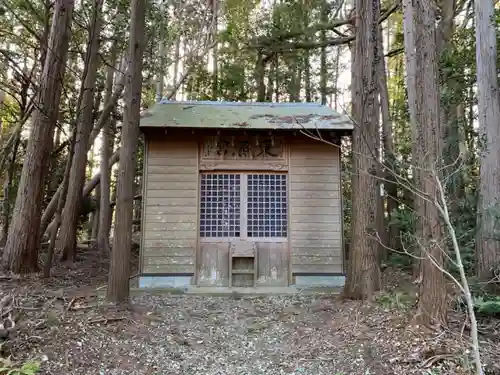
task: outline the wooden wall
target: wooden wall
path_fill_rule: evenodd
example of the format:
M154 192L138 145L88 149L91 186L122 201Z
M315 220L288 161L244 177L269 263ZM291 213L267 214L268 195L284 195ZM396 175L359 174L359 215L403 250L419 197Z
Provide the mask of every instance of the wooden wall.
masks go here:
M256 286L287 286L289 282L289 271L288 242L266 242L256 241L256 245L258 253L258 268ZM200 245L200 257L198 273L198 284L201 286L218 286L227 287L229 284L229 251L230 243L221 241L215 242L203 241ZM252 280L251 275L233 275L233 286L252 286ZM233 259L233 270L252 268L252 263L250 259Z
M341 221L342 217L341 202L340 152L338 147L312 140L295 138L291 140L290 151L289 184L290 224L291 230L292 270L293 274L300 273L318 274L323 273L343 273L342 228Z
M163 135L147 137L147 148L145 164L143 226L141 260L142 273L176 273L195 273L195 258L197 242L198 162L197 144L196 140L188 140L170 139Z
M146 274L194 274L197 270L197 281L199 285L211 285L226 286L228 282L229 243L198 242L198 186L199 182L198 139L195 135L180 138L170 135L156 134L147 136L147 148L144 171L142 244L141 248L141 273ZM289 196L289 238L277 243L259 243L259 272L258 285L288 285L290 274L322 274L343 273L342 229L341 220L340 160L338 148L303 137L290 137L289 142L289 157L284 173L288 168ZM247 283L241 280L243 286Z

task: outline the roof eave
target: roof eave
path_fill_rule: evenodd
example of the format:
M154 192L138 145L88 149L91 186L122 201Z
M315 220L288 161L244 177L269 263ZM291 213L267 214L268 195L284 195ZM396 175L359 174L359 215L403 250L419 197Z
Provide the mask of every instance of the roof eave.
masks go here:
M259 130L266 131L264 130L279 131L298 131L302 130L313 131L320 131L351 132L354 130L353 127L322 128L310 126L304 126L300 128L296 127L285 128L277 126L278 127L243 127L245 126L237 127L226 127L228 126L215 127L185 126L176 124L175 126L163 125L149 125L139 125L140 129L173 129L196 130Z

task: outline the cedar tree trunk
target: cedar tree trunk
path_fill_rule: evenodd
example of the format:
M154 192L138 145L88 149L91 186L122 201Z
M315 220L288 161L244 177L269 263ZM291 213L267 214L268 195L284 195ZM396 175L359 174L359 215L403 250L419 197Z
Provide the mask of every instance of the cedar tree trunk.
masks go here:
M62 216L59 243L59 247L62 251L62 260L73 262L76 260L76 241L77 223L80 210L82 191L85 179L85 170L89 145L89 139L93 126L94 95L96 86L97 72L99 65L99 48L100 44L101 16L102 0L94 0L93 9L93 20L92 25L89 30L89 39L86 60L88 68L84 84L85 85L82 102L82 105L78 114L77 129L77 136L69 179L69 187Z
M127 74L126 95L122 133L122 145L120 151L120 159L117 184L116 217L115 230L112 249L107 294L107 300L111 302L127 302L129 295L129 283L132 236L134 181L136 170L141 101L143 55L145 43L145 22L146 0L132 0L131 13L131 22L129 48L129 70Z
M3 254L3 268L16 273L37 271L38 252L40 239L40 227L43 199L44 182L53 142L54 130L58 115L62 85L66 64L74 0L56 0L54 6L54 12L46 57L39 88L26 154L13 213L12 220Z
M353 137L352 208L352 232L348 268L348 273L344 292L346 297L355 299L370 298L380 287L379 244L373 236L376 229L377 212L378 186L376 179L378 165L376 160L378 133L378 119L379 107L376 108L378 57L378 20L380 13L380 4L378 0L357 0L355 12L356 38L354 45L353 88L353 115L356 120Z

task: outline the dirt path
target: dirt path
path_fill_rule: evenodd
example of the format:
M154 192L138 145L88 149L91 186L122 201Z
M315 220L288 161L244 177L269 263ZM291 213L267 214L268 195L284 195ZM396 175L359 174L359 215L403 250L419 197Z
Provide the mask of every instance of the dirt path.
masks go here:
M14 351L25 357L42 359L43 374L67 374L216 375L301 374L305 375L428 374L463 374L460 361L463 348L450 334L423 335L409 329L405 314L387 313L382 307L340 302L327 296L299 296L246 298L182 296L147 296L134 298L135 312L94 307L91 299L67 299L72 305L48 298L37 316L30 309L31 320L26 317L22 337L18 337ZM440 372L429 372L432 367L441 367ZM450 342L457 342L455 347L450 346Z
M41 374L112 375L282 375L344 375L465 374L469 365L466 345L460 336L464 321L461 315L453 315L450 330L443 332L423 332L409 323L412 316L411 303L384 294L374 303L344 302L335 297L323 295L306 295L255 297L220 297L181 295L141 296L132 298L133 309L122 310L105 305L95 289L106 282L106 261L99 254L72 270L58 268L53 279L47 282L36 278L0 281L0 298L8 294L14 297L11 311L19 326L1 347L4 356L11 355L14 362L21 363L28 359L41 361ZM500 350L497 343L488 343L495 355L488 357L492 374L500 374Z

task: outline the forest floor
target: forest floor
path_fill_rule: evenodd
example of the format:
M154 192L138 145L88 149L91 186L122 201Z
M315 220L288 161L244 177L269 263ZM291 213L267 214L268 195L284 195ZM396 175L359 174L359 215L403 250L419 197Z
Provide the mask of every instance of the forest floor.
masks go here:
M132 309L120 309L106 306L99 292L107 279L107 261L96 251L81 252L77 267L70 270L58 264L52 279L45 281L36 277L20 280L4 278L0 281L0 297L11 295L14 301L9 310L18 326L1 348L4 356L11 355L13 363L22 363L29 359L41 362L41 374L192 375L252 375L265 374L338 375L467 374L471 367L467 345L468 331L465 315L459 312L450 312L450 328L442 332L425 331L411 323L414 312L414 299L410 281L403 286L390 280L405 280L404 276L394 271L386 271L384 279L385 289L373 302L342 301L338 296L298 294L291 296L241 297L236 296L220 297L181 295L140 295L132 298ZM500 323L493 321L481 321L483 331L490 335L481 337L484 360L487 364L488 374L500 374L500 346L495 337L500 341ZM4 317L8 311L0 311Z

